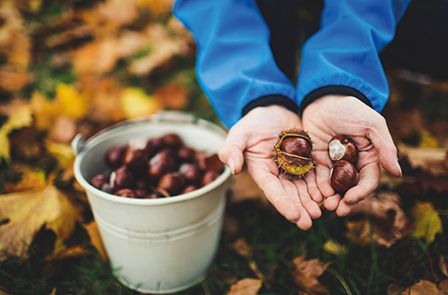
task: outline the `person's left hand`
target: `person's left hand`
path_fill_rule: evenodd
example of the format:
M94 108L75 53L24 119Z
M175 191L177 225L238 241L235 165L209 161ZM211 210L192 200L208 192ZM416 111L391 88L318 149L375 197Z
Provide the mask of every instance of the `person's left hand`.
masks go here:
M302 124L297 114L281 106L273 105L264 107L258 107L252 110L247 114L230 129L226 140L219 152L219 157L231 170L233 174L240 173L245 159L249 173L257 184L264 192L267 198L273 205L279 213L302 229L309 229L312 225L312 220L321 217L321 211L318 204L323 198L317 187L314 171L309 172L303 180L296 176L292 177L280 171L273 159L274 146L278 140L281 131L294 127L301 128Z

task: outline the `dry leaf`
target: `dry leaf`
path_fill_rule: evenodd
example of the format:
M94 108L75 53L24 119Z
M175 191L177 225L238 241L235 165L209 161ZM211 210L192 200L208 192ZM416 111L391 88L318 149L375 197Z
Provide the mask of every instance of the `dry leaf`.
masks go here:
M103 243L96 221L93 221L88 224L84 225L84 227L87 231L89 235L92 245L97 249L101 256L104 261L108 261L108 256Z
M159 97L160 101L164 104L165 108L176 109L183 109L186 105L188 101L188 89L176 83L171 83L155 90L154 93L155 96Z
M78 217L75 207L71 203L66 195L50 183L45 188L36 190L31 190L3 195L0 195L0 221L2 221L0 228L0 260L5 258L5 255L17 255L22 256L26 254L29 245L36 232L45 224L48 229L52 229L55 233L58 240L63 240L69 237L74 230L75 222Z
M442 293L444 295L448 295L448 280L447 279L443 280L443 281L439 283L438 288Z
M409 163L413 169L419 168L426 172L431 174L435 176L448 175L448 171L444 165L444 161L446 158L447 150L440 148L415 148L401 144L398 147L399 153L399 157L402 158L406 157Z
M331 253L337 255L344 255L348 252L347 251L346 247L345 247L339 243L333 240L327 240L324 245L324 249L329 253Z
M440 291L434 283L425 280L421 280L420 282L412 286L402 293L404 295L444 295L444 293Z
M331 262L324 263L320 261L316 258L311 260L305 260L305 255L297 257L292 261L295 267L295 269L292 274L295 281L298 286L302 288L310 294L323 294L327 287L323 286L318 280L318 277L322 275L330 264Z
M247 258L250 256L251 250L251 249L247 241L242 238L239 238L232 244L229 246L239 255Z
M82 245L76 245L69 247L68 247L64 245L59 245L59 246L55 248L54 252L50 255L46 257L41 261L43 262L47 262L59 260L64 260L68 258L73 258L85 256L87 253L88 255L88 250L86 246Z
M56 87L55 103L60 103L61 105L63 114L71 118L75 119L79 119L87 114L88 106L88 98L79 91L73 85L61 84Z
M31 125L33 120L32 117L31 110L29 106L24 106L19 109L12 115L8 119L0 128L0 160L4 159L9 162L10 158L10 144L8 134L12 131L16 129L20 129Z
M3 185L6 193L16 192L35 189L44 188L46 184L46 178L45 171L36 169L36 168L30 166L19 164L14 164L12 168L10 173L19 173L23 176L20 181L16 183L9 183L5 182Z
M435 237L438 233L442 233L443 230L441 220L439 215L430 202L425 202L417 201L412 211L412 215L416 228L414 233L418 236L424 238L426 246L427 245L434 241Z
M127 119L128 118L132 118L139 117L147 115L155 114L162 108L159 102L152 96L146 94L142 89L138 88L128 88L122 93L121 102L122 109Z
M246 278L237 282L236 284L232 285L230 291L226 294L229 295L254 295L258 294L258 292L262 285L261 279Z
M439 261L439 268L443 275L448 278L448 261L442 256L440 256Z
M401 200L398 194L387 191L371 193L367 198L362 201L352 210L351 215L361 214L365 214L369 216L371 220L373 235L372 235L377 245L389 247L410 233L412 226L404 211L401 207ZM369 225L365 220L355 221L351 221L347 220L347 225L350 230L346 236L353 237L355 241L362 244L366 243L370 243L370 229Z

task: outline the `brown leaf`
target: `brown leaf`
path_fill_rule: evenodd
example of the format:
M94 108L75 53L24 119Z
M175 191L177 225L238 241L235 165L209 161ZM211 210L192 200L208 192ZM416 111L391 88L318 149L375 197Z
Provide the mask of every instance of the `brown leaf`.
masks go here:
M446 149L438 148L416 148L400 144L398 147L399 153L399 157L402 158L406 157L411 167L415 169L419 168L426 172L435 176L439 176L448 175L448 171L444 164L444 160L446 159L447 151Z
M439 283L438 288L442 293L444 295L448 295L448 280L447 279L443 280L443 281Z
M18 255L22 256L26 254L27 248L36 232L44 225L55 232L57 240L63 240L69 237L74 230L75 222L78 217L75 208L64 193L59 190L51 183L44 188L36 190L30 190L14 193L4 195L0 195L0 221L2 221L0 228L0 260L5 258L5 255Z
M412 286L402 293L404 295L409 295L407 294L416 295L444 295L444 293L440 291L434 283L425 280L421 280L420 282Z
M166 85L155 90L154 93L155 96L159 97L160 101L164 104L166 108L175 109L183 109L188 101L188 89L179 84L175 83L171 83Z
M440 256L439 261L439 268L443 275L448 278L448 261L442 256Z
M305 255L297 257L292 261L295 267L295 269L292 274L295 281L297 285L305 290L310 294L323 294L327 288L318 281L318 277L322 275L330 264L331 262L324 263L316 259L309 260L305 260Z
M239 238L232 244L229 246L239 255L247 258L250 256L251 250L251 249L247 242L243 238Z
M16 183L12 183L6 182L3 184L5 192L9 193L29 190L43 188L46 186L46 178L45 171L38 169L34 168L34 167L22 164L14 164L10 171L10 174L21 174L21 180Z
M230 291L226 294L229 295L254 295L258 294L258 292L262 285L261 279L246 278L237 282L236 284L232 285Z
M93 221L88 224L84 225L84 227L87 231L89 235L92 245L97 249L101 256L104 261L108 261L108 256L103 243L96 221Z
M377 245L389 247L410 233L412 225L401 206L401 200L398 194L387 191L382 192L375 192L371 194L365 199L359 203L357 207L351 213L351 215L361 214L365 214L371 217L372 223L373 238ZM369 224L365 220L355 221L355 222L347 220L347 226L349 230L347 236L354 237L355 242L363 244L370 243L370 236L371 236Z

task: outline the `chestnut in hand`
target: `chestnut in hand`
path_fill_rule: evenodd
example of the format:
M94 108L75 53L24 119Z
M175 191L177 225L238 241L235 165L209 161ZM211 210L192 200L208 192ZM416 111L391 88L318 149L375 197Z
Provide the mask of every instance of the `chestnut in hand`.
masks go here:
M358 181L358 177L356 168L351 162L344 160L339 161L335 162L331 172L330 181L331 185L334 189L336 191L340 193L344 193L348 190L356 185Z
M336 134L338 135L333 136L329 143L328 148L329 155L332 161L335 162L341 160L345 160L350 162L356 166L359 158L359 151L357 146L355 142L349 137L341 134Z

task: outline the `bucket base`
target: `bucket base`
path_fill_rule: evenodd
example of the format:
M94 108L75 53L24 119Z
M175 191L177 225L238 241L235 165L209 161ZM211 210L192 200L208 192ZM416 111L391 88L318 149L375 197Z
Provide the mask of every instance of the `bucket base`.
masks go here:
M132 290L142 293L147 294L162 294L175 293L181 291L183 291L199 283L204 280L207 276L207 273L201 273L197 278L182 286L176 287L177 288L159 290L155 289L153 290L149 289L141 288L137 286L132 286L123 278L116 274L116 278L124 285Z

